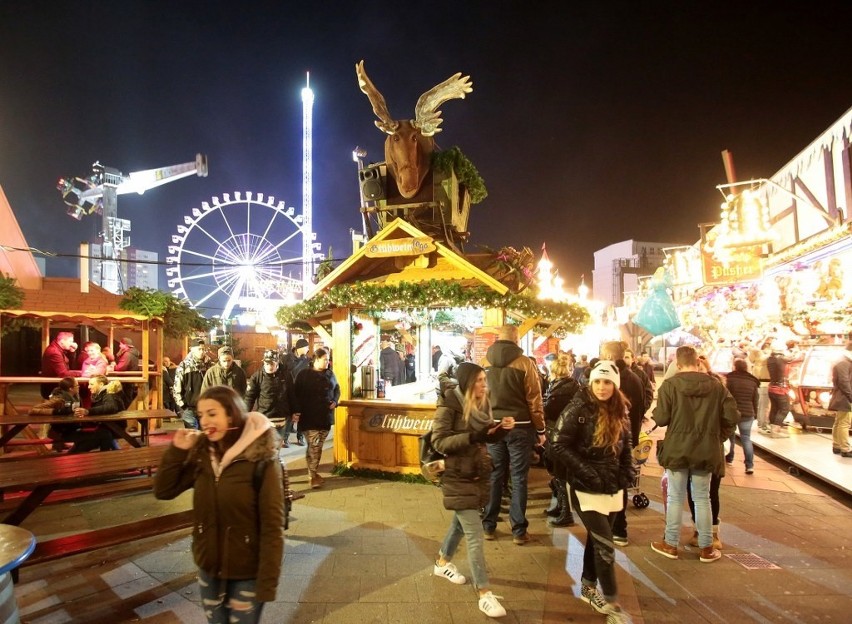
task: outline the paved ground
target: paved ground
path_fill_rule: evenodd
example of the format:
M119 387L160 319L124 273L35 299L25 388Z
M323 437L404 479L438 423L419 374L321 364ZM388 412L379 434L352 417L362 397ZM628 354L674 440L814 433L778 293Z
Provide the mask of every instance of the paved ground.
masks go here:
M650 459L643 472L642 489L652 501L647 509L628 509L630 545L619 550L618 579L625 607L637 623L799 622L852 622L852 560L849 533L852 522L852 498L808 478L788 475L784 464L774 465L768 455L757 459L755 475L745 476L741 464L730 469L721 489L723 559L712 564L699 564L696 553L684 550L680 561L668 560L652 552L647 543L662 536L663 521L658 468ZM332 476L322 490L309 490L300 447L286 450L297 489L307 489L307 497L296 504L295 520L287 536L285 560L277 600L266 607L264 623L322 623L463 624L492 621L477 610L473 588L448 583L431 575L431 564L450 519L436 487ZM16 592L24 623L95 622L198 623L203 622L186 532L22 569ZM501 622L604 622L604 618L577 598L585 529L580 526L554 530L547 528L543 511L548 503L547 473L534 467L528 516L534 541L524 546L514 546L505 522L498 526L499 540L486 543L486 557L494 589L510 613ZM23 525L43 537L110 524L188 506L186 497L166 504L147 494L135 494L106 500L43 506ZM750 570L729 556L750 555L754 563L772 566ZM463 548L456 560L463 574L469 570Z

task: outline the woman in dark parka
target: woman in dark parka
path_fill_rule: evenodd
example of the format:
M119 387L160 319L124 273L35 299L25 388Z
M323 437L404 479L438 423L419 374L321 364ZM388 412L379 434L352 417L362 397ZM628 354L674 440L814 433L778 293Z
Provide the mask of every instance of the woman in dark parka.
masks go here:
M492 463L486 449L486 441L495 441L514 426L514 420L509 418L494 422L487 394L487 383L484 369L472 363L464 362L457 366L456 374L458 385L447 383L441 395L433 422L432 442L435 450L445 455L445 469L441 482L444 507L455 512L433 569L433 574L456 584L464 584L466 579L451 561L462 538L465 537L473 583L478 591L479 609L490 617L506 616L506 611L488 587L489 583L485 563L483 545L484 534L479 511L488 501Z

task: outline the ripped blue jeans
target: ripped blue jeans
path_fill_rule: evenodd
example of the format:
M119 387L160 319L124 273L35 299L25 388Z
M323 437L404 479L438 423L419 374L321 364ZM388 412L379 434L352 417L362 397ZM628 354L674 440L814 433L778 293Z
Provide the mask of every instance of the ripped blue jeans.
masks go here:
M238 580L220 579L209 575L199 568L198 577L202 605L208 624L257 624L260 620L262 610L264 603L257 601L255 591L256 579Z

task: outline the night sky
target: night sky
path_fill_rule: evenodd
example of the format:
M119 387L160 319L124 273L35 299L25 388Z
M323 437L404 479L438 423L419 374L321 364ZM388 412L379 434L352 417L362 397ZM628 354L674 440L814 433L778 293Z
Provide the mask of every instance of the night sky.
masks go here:
M443 149L457 144L478 168L488 187L489 198L472 209L470 252L479 244L528 246L538 253L543 242L571 288L591 272L594 250L625 239L693 243L698 237L697 223L717 219L721 197L714 185L726 182L720 151L732 150L738 179L771 176L852 106L849 32L852 10L843 2L588 3L502 2L78 2L0 1L0 180L31 247L69 254L101 228L98 216L72 221L55 188L59 176L87 176L95 160L126 172L191 161L197 151L209 156L210 177L182 179L144 194L119 197L119 216L133 221L132 244L166 256L166 246L183 216L215 195L237 191L263 192L301 207L301 90L308 70L314 92L314 219L318 240L340 260L351 250L349 228L360 230L357 175L350 153L357 144L368 151L367 161L383 160L383 134L375 128L370 103L357 87L354 65L361 58L395 118L411 118L418 96L459 70L472 77L473 93L443 105L443 131L436 138ZM50 261L48 273L73 275L69 262Z

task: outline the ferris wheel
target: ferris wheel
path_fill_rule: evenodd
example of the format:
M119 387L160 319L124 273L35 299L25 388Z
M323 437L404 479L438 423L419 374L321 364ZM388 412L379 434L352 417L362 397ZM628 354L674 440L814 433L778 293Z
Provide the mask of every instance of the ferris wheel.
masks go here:
M168 250L166 274L168 286L175 296L211 317L217 314L228 319L236 306L250 310L264 309L271 303L280 305L297 298L303 289L303 257L306 235L301 214L295 214L294 207L285 207L285 202L262 194L236 192L212 197L210 202L202 202L201 208L193 208L178 226ZM308 240L313 240L313 234L307 233Z

